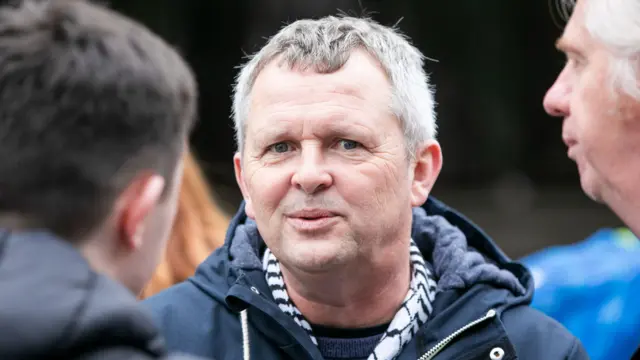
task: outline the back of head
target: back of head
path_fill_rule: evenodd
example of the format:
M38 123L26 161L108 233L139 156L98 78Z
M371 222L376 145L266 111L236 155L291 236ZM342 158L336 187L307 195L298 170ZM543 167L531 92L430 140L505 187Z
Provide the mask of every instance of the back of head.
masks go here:
M119 195L138 174L147 171L161 175L165 180L165 190L170 187L176 167L181 158L195 116L196 86L191 70L171 47L142 26L102 7L78 0L25 0L14 6L0 8L0 228L45 228L66 239L79 240L97 228L111 212Z
M0 286L5 296L0 296L0 332L12 328L0 343L1 358L74 358L73 354L88 351L96 358L127 358L158 355L163 351L150 320L137 309L135 299L121 285L136 294L148 280L160 257L174 214L182 171L182 159L195 114L196 90L193 75L176 51L144 27L108 9L80 0L21 0L14 6L0 7L0 228L10 229L0 241ZM41 306L49 302L55 306Z

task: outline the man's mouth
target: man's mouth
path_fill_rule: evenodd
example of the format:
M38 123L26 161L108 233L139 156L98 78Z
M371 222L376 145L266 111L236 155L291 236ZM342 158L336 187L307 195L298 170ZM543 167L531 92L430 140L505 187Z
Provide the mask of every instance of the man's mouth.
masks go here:
M328 229L336 222L339 217L337 214L331 211L322 209L306 209L287 214L288 221L292 227L301 232L318 231Z
M336 216L336 213L329 210L323 209L305 209L297 211L287 214L288 217L296 218L309 219L313 219L329 217Z

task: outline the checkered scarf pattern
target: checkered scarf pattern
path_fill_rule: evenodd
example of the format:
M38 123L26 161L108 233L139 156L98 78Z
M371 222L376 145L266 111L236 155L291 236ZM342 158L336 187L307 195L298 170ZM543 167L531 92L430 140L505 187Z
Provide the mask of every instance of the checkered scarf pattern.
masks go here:
M392 320L388 328L382 336L368 360L393 360L397 358L406 344L410 342L413 337L425 323L431 314L436 288L436 280L431 270L425 262L415 242L411 239L410 248L410 256L412 276L408 292L401 306ZM307 332L313 343L317 345L317 341L309 323L291 300L286 289L279 262L268 248L263 255L263 268L268 285L276 302L281 310L292 317L295 322Z

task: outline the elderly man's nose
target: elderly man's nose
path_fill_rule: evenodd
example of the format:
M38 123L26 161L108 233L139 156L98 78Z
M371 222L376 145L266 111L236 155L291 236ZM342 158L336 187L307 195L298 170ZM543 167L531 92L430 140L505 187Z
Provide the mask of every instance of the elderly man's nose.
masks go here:
M569 99L570 87L559 77L548 90L543 99L543 107L548 114L555 117L566 117L569 113Z
M332 182L332 177L327 170L321 155L318 150L311 150L303 153L301 162L292 179L292 184L301 190L308 194L312 194L327 188L331 186Z

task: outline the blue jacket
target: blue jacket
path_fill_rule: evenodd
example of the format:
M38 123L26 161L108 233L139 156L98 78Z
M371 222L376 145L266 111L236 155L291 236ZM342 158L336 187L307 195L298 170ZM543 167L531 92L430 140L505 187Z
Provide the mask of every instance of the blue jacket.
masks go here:
M533 274L536 289L531 306L556 319L582 341L587 352L593 360L629 359L640 344L640 307L638 301L640 297L640 241L627 228L613 229L605 229L599 230L583 241L569 245L551 247L525 257L521 261Z
M530 273L522 266L509 260L481 230L461 215L434 199L429 199L423 208L414 208L412 237L421 250L426 261L431 264L438 279L438 288L431 317L399 355L399 360L508 359L532 360L589 359L580 342L557 322L528 306L532 298L534 285ZM277 307L267 285L260 260L265 247L254 222L247 218L242 205L230 224L225 243L200 265L193 277L144 301L163 331L170 349L222 360L241 360L245 352L252 359L306 359L321 360L322 356L305 331Z

